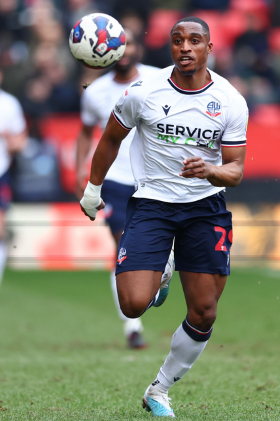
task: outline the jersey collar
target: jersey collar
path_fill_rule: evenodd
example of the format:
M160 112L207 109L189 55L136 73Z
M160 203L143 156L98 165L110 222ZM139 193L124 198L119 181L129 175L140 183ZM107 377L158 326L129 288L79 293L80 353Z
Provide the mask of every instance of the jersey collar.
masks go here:
M209 82L201 88L197 90L187 90L180 87L173 81L171 75L168 79L168 81L172 88L176 90L176 91L185 95L194 95L199 94L206 91L208 89L214 84L214 81L212 80L212 76L208 69L207 70L211 77L211 78L210 82Z

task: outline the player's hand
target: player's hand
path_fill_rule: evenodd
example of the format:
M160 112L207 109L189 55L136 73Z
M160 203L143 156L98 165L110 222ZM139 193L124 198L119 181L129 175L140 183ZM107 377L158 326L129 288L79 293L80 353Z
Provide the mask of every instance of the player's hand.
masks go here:
M198 157L191 157L193 158L188 158L183 161L183 166L181 170L182 171L179 175L185 178L192 178L196 177L201 179L205 179L209 177L213 174L213 165L206 163L202 158Z
M91 221L94 221L96 217L97 211L103 209L105 206L105 204L103 200L101 198L101 203L95 210L89 209L86 210L86 209L80 204L82 212L87 216L88 216ZM94 215L96 216L93 216Z
M87 186L84 192L84 195L80 202L81 208L81 209L86 216L88 216L91 221L94 221L96 217L97 212L105 207L105 203L104 202L100 196L101 186L96 186L89 182L88 182Z

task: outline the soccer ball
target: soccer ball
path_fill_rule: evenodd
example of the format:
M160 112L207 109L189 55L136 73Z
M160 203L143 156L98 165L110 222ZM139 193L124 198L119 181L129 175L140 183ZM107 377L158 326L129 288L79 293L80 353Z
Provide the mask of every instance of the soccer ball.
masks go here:
M94 13L83 17L83 18L78 21L70 32L69 41L70 50L76 60L85 66L94 69L101 69L110 67L120 60L124 53L126 45L126 39L124 31L122 27L118 21L109 15L98 13Z

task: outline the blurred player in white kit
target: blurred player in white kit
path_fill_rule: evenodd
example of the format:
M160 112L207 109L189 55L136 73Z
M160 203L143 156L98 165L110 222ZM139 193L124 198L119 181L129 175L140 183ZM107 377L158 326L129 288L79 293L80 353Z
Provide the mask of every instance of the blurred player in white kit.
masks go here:
M1 85L3 78L3 73L0 68L0 282L1 282L6 261L6 243L5 220L5 215L12 198L10 183L10 177L9 170L13 154L23 149L27 140L26 123L20 103L14 96L1 89Z
M93 128L98 125L104 130L116 102L123 93L126 87L134 81L148 78L160 69L138 63L141 53L141 46L130 30L126 30L126 49L122 58L110 72L99 78L87 87L83 94L81 104L81 113L82 127L77 144L77 197L82 198L88 176L86 163L90 152ZM116 160L108 172L102 188L102 196L106 204L104 212L117 248L124 228L127 202L135 191L135 182L130 163L129 150L134 134L134 129L123 141ZM115 269L111 273L111 286L118 313L124 324L124 332L130 348L138 349L145 348L146 344L142 336L143 327L140 318L132 319L126 317L120 309L116 286ZM173 269L173 260L167 264L167 272L171 277Z

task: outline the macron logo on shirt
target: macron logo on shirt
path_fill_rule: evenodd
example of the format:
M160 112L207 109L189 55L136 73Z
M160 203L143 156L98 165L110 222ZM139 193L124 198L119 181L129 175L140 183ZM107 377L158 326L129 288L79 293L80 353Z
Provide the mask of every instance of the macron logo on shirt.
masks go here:
M166 106L162 106L163 110L164 111L166 116L167 116L169 111L171 107L172 106L164 105Z
M142 86L142 80L141 80L139 81L138 81L131 85L131 87L137 87Z

